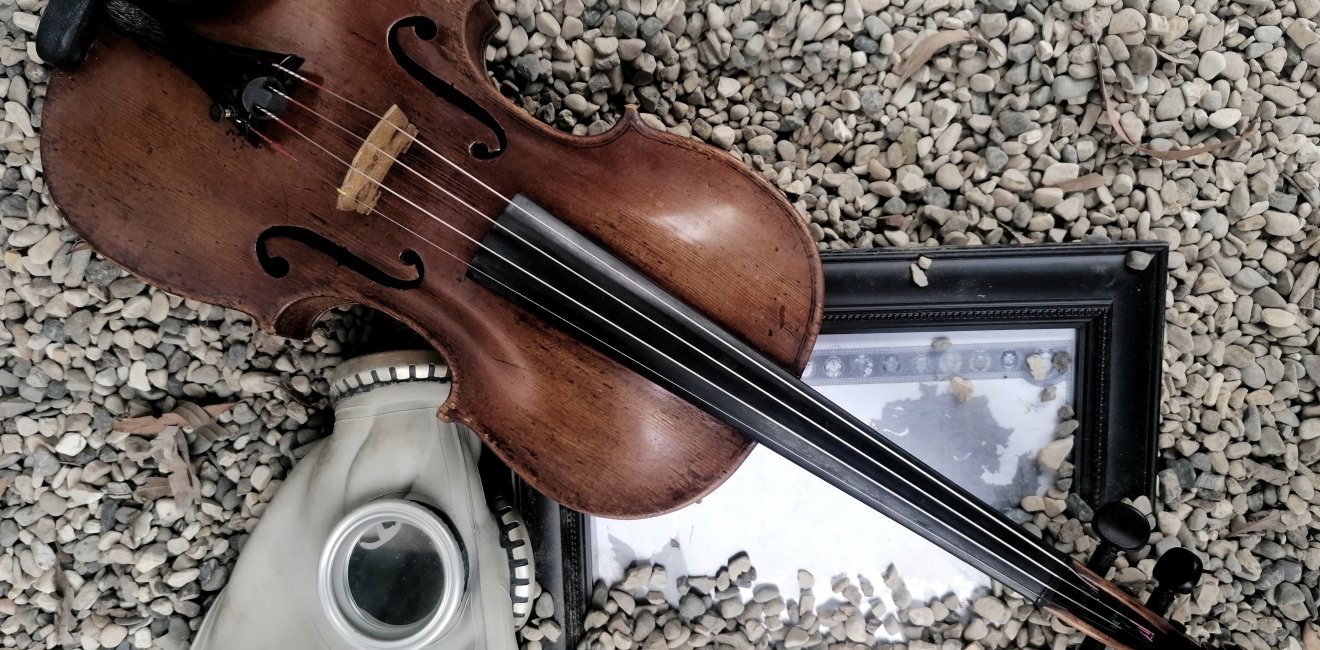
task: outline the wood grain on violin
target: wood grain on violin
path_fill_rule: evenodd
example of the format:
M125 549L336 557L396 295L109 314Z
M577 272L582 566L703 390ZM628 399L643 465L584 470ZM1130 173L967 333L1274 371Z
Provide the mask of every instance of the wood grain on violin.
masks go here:
M445 355L454 372L455 390L441 415L471 426L511 466L551 497L590 513L622 517L650 515L677 508L702 496L730 474L751 449L748 440L686 402L464 278L467 266L491 222L506 203L414 145L400 160L454 193L476 212L395 166L379 210L399 222L336 210L336 191L346 168L300 137L273 124L263 127L299 164L266 146L258 150L207 118L210 101L181 71L118 36L106 34L77 72L55 75L46 104L43 155L53 195L75 228L101 253L159 287L196 299L241 309L280 335L303 337L321 312L354 301L388 312L421 332ZM307 60L303 73L380 114L397 103L430 149L461 164L505 197L524 193L774 360L799 371L813 344L822 309L821 273L816 250L801 218L773 187L722 151L649 129L632 116L601 137L573 138L539 123L501 96L480 67L480 51L495 18L483 0L404 2L309 2L301 0L249 0L221 18L193 26L215 40L297 54ZM365 136L379 121L314 87L302 86L291 95L335 123ZM284 120L347 161L360 149L343 131L305 111L290 109ZM447 229L412 204L452 224L467 237Z

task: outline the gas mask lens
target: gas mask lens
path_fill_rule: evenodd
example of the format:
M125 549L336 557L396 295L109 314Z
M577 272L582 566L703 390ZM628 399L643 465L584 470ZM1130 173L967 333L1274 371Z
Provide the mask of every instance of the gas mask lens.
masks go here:
M367 504L344 519L328 540L321 562L321 597L330 621L343 636L361 647L401 649L427 645L445 634L454 621L465 591L466 571L461 546L445 521L430 509L413 501L386 498Z

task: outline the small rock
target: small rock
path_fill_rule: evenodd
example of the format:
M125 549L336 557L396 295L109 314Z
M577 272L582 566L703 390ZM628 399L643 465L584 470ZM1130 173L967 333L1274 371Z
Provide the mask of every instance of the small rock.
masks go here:
M1211 114L1208 121L1211 126L1221 129L1225 129L1235 125L1242 119L1242 113L1240 109L1232 108L1223 108Z
M128 632L127 628L117 624L111 623L102 628L97 638L103 647L108 648L117 648L127 637Z
M1141 271L1145 270L1149 265L1153 258L1152 254L1142 251L1130 251L1127 255L1125 259L1126 266L1134 270Z
M1107 30L1112 34L1124 34L1144 30L1146 26L1146 18L1143 13L1131 7L1122 10L1112 16Z
M1283 309L1268 308L1262 310L1262 320L1267 324L1273 327L1288 327L1296 324L1296 316L1290 312Z
M1066 75L1055 76L1052 86L1055 98L1062 101L1066 101L1086 98L1095 87L1095 79L1079 79Z
M1211 81L1224 71L1227 65L1224 55L1216 51L1211 50L1202 54L1198 66L1198 75L1203 79L1207 81Z
M1042 447L1038 454L1037 460L1039 465L1044 468L1050 470L1058 470L1071 452L1073 447L1073 437L1071 437L1055 440Z

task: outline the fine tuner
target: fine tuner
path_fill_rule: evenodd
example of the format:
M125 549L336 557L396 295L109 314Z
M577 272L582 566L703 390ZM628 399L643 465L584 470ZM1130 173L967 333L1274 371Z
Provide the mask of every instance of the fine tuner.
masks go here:
M632 519L674 510L705 495L736 469L755 443L764 445L1006 585L1061 621L1113 648L1140 650L1195 650L1206 647L1164 616L1174 597L1195 585L1194 553L1168 551L1155 570L1162 584L1147 606L1103 577L1119 552L1150 536L1129 514L1097 514L1103 553L1088 566L1072 561L799 380L819 330L824 290L818 250L798 213L778 190L732 157L689 139L648 128L632 109L606 134L579 138L550 129L502 96L482 66L484 42L497 23L487 0L235 0L233 12L201 16L141 0L52 0L38 35L41 56L70 70L52 76L45 105L42 155L52 196L74 228L100 253L163 290L241 310L278 335L305 338L322 312L349 301L373 307L409 325L445 356L455 381L439 417L465 424L531 485L558 502L590 514Z
M1105 578L1121 552L1135 551L1148 543L1152 530L1148 519L1141 511L1126 503L1114 502L1096 509L1091 526L1101 542L1086 564L1087 569ZM1164 553L1157 561L1153 571L1156 586L1146 601L1146 606L1153 612L1161 616L1168 616L1177 596L1191 594L1203 574L1203 563L1195 553L1182 547L1175 547ZM1099 650L1105 647L1104 643L1090 636L1079 646L1081 650Z

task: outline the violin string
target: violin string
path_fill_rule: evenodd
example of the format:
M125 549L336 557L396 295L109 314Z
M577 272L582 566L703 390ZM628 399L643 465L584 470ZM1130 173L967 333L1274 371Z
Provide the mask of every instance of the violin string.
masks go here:
M362 137L357 135L350 130L334 122L334 121L320 113L315 111L301 102L297 102L283 93L279 93L294 103L295 103L305 110L313 114L319 118L329 123L348 134L358 141L365 143L371 146L381 153L385 155L395 162L425 181L429 183L448 196L452 199L460 203L473 212L478 215L491 221L496 227L505 228L500 224L496 223L494 219L490 217L456 195L454 193L435 183L412 168L405 163L403 163L387 153L381 150L373 144L369 143ZM515 204L485 183L481 181L471 174L443 156L414 136L406 131L391 123L392 126L401 133L403 133L421 146L429 152L464 175L467 176L487 190L491 192L503 200L510 205L517 208L527 214L528 216L538 220L535 216ZM385 189L411 205L411 206L430 217L439 223L447 227L480 247L485 248L480 242L443 220L425 210L414 202L398 194L383 184L378 183L382 189ZM319 148L328 155L336 159L339 163L348 167L353 171L358 171L351 168L351 165L341 158L331 152L321 144L316 142L312 139L293 128L292 126L281 120L278 117L268 113L269 116L277 121L283 126L293 131L306 140ZM318 86L318 87L335 96L342 101L351 105L368 114L380 119L378 115L366 108L361 106L350 100L341 96L334 92L324 88L323 86ZM871 459L873 464L880 468L885 470L898 479L906 483L911 487L920 491L917 487L901 475L897 474L893 469L879 463L877 459ZM1026 558L1040 568L1046 570L1052 577L1059 578L1063 578L1059 574L1049 570L1030 556L1019 550L1019 554ZM989 532L982 527L973 522L964 515L956 511L952 511L973 526L985 533L989 534ZM1075 576L1077 575L1076 570L1061 559L1056 557L1050 556L1053 559L1057 561ZM601 287L595 285L595 288L603 293L607 296L613 298L628 307L627 303L620 299ZM964 538L976 545L982 550L987 552L989 551L969 538L967 538L965 534L962 534L946 524L946 526ZM747 378L741 378L755 388L762 390L768 396L775 400L774 396L752 383ZM836 436L836 440L848 446L863 456L868 458L870 458L854 447L845 441L839 440ZM1024 531L1016 527L1008 526L1009 529L1026 538ZM1035 581L1039 583L1048 590L1051 590L1048 585L1043 581L1038 578L1031 576ZM617 324L611 323L593 311L591 313L599 319L612 325L619 327ZM562 265L563 263L544 251L540 251L550 259L556 261ZM829 430L824 428L817 424L815 425L828 435L834 436ZM561 292L547 284L546 286L566 297L564 298L572 299ZM737 376L737 374L732 372L732 370L722 364L719 364L732 375ZM906 462L908 460L891 452L890 454L902 461ZM881 487L895 496L899 496L890 490L885 488L877 482L877 485ZM919 471L923 470L920 466L913 465L909 462L908 464ZM1074 601L1074 603L1082 606L1093 614L1095 614L1095 612L1081 604ZM787 430L789 430L789 428L781 423L776 422L774 423ZM815 401L811 395L806 393L800 393L804 396ZM1123 615L1111 606L1107 607L1121 616ZM684 369L696 376L700 376L693 371L684 367ZM681 340L683 339L673 332L668 332L672 335ZM728 393L718 386L715 385L707 380L713 386L722 391ZM710 358L709 356L694 347L694 350ZM423 238L413 231L409 230L410 233L420 238ZM917 507L909 501L903 499L905 502L914 507ZM978 504L974 502L968 501L968 503L976 507ZM881 446L878 449L888 452L890 451ZM531 276L530 272L522 269L518 269ZM755 358L748 357L749 361L755 362ZM797 387L790 384L786 384L795 390ZM392 219L386 218L390 221L397 224L398 222ZM730 394L729 396L737 400L738 398ZM966 497L959 495L965 501L967 501ZM570 267L565 266L566 269L573 271ZM638 338L638 342L645 344L645 343ZM817 447L818 450L829 455L828 453L821 450ZM700 327L702 326L698 323L692 323ZM744 402L744 406L752 407ZM872 482L876 482L875 480L868 477ZM373 179L367 178L373 182L377 182ZM659 323L652 323L659 327ZM928 478L934 478L927 474L926 474ZM532 245L524 240L525 244ZM644 286L638 288L645 290ZM448 253L452 256L456 257L452 253ZM620 327L621 331L627 332ZM798 412L799 417L803 415ZM997 520L997 518L992 518L992 520ZM908 523L912 523L910 519ZM1001 560L1006 559L1001 557ZM844 422L851 425L851 423ZM511 264L511 266L517 267ZM590 283L594 285L596 283ZM675 361L672 358L671 361ZM713 358L712 361L716 361ZM859 431L861 433L867 433ZM535 249L534 245L532 248ZM806 420L805 416L803 419ZM517 235L513 233L509 233L512 234ZM1057 592L1057 590L1052 590ZM542 281L543 285L544 281ZM586 252L590 251L583 251Z
M648 347L665 357L679 367L696 377L703 380L764 418L788 432L793 433L792 429L786 425L766 415L707 378L703 377L629 332L617 324L610 321L597 313L536 276L529 271L518 266L497 253L486 248L482 243L467 235L415 203L397 194L394 190L375 180L368 178L371 182L375 183L382 189L402 199L423 214L453 230L478 246L499 257L511 266L543 284L547 287L581 307L603 322L612 325L635 340L639 343ZM371 212L399 226L423 242L434 247L465 265L470 269L484 275L538 308L549 313L554 314L553 310L548 309L509 286L502 281L472 266L450 251L427 239L413 230L404 226L398 221L389 217L373 206L367 206L360 199L353 197L354 202L369 208ZM267 114L270 118L309 142L344 166L351 172L367 177L362 172L353 168L341 158L297 129L272 114ZM1037 583L1046 591L1052 591L1061 598L1068 601L1094 615L1099 615L1095 610L1071 597L1055 588L1051 588L1048 583L1033 575L1027 574L1028 578ZM633 363L654 373L650 368L616 347L605 342L580 327L561 318L574 328ZM694 399L703 403L733 420L746 425L739 419L718 406L680 386L675 386ZM905 503L919 510L916 505L906 498L879 482L873 477L863 474L864 478ZM956 534L991 556L996 556L991 551L959 530L946 522L942 522L947 529ZM881 464L876 459L870 459L874 465L886 471L915 489L917 488L893 470ZM344 193L333 180L326 176L320 175L322 182L339 192ZM901 513L893 513L908 523L910 528L920 527L917 523ZM840 460L817 445L809 443L820 453L836 461ZM1121 618L1126 617L1111 605L1102 601L1101 604ZM825 469L813 463L808 459L799 455L799 459L824 473ZM279 147L278 151L297 161L298 159L287 152L283 147ZM600 287L595 287L610 297L616 298ZM1019 550L1019 553L1031 560L1029 556ZM1053 577L1060 579L1060 575L1051 573ZM270 141L268 137L261 135L263 140ZM978 528L974 522L967 521ZM1041 569L1046 568L1036 563ZM726 368L732 374L736 374L730 370ZM827 435L834 435L826 431Z
M352 197L354 201L360 205L371 209L373 213L386 220L425 243L462 264L470 267L470 263L457 254L428 239L424 236L397 220L390 217L374 207L367 204L356 197ZM249 130L255 134L265 143L272 147L272 149L311 170L324 183L336 190L340 194L346 194L331 178L315 171L313 167L296 157L278 142L254 128Z
M540 222L540 218L520 206L461 166L440 153L416 136L393 122L386 122L382 116L355 101L286 68L279 68L283 71L382 122L387 123L397 131L439 160L489 192L509 206L518 210L528 217ZM393 156L365 138L308 105L277 89L272 90L287 101L318 118L347 135L358 143L371 147L400 167L445 194L454 197L452 192L419 172L417 169ZM533 246L518 234L507 229L495 219L463 200L462 204L476 215L489 221L494 227L499 228L545 256L625 306L629 307L626 302L611 294L552 255ZM704 326L692 319L686 314L677 311L673 312L710 334ZM650 290L629 278L622 276L636 288L654 297ZM601 262L593 253L574 242L569 242L586 254ZM1027 540L1026 532L1015 526L1007 526L1020 536ZM812 395L799 391L800 395L807 397L821 406ZM735 350L750 362L757 362L754 358ZM1058 558L1053 558L1067 569L1071 570L1067 563ZM857 432L867 436L871 433L852 427ZM636 313L650 321L645 315L630 307ZM927 478L934 479L929 473L923 472ZM729 367L721 365L726 371L730 371ZM675 337L681 339L676 333L670 332ZM718 362L704 353L708 359ZM787 385L796 390L797 386ZM921 471L919 466L912 467ZM768 396L773 396L761 389ZM659 325L651 320L653 325ZM743 379L750 384L750 380Z
M454 193L441 186L437 184L433 181L421 174L411 167L401 161L399 161L395 158L382 150L368 142L363 138L355 133L351 130L338 124L331 119L324 115L320 113L315 111L301 102L297 102L291 98L287 98L292 101L297 105L318 117L323 120L339 129L354 139L362 143L370 145L374 148L379 152L389 158L397 164L399 164L415 175L419 178L429 183L435 187L442 192L449 196L454 200L459 202L472 211L476 214L491 221L494 225L498 227L503 228L502 224L495 223L493 219L486 215L476 208L469 203L456 196ZM450 224L441 219L425 210L415 203L399 195L390 188L386 187L381 183L376 183L383 189L390 192L406 202L419 211L423 213L445 226L449 228L480 247L484 248L481 243L474 239L470 236L454 227ZM413 141L419 143L423 147L429 151L434 155L461 172L467 175L487 189L501 198L508 202L507 198L504 197L497 192L474 177L472 177L469 173L457 166L453 163L437 152L436 152L427 145L419 140L414 136L406 131L402 130L395 126L395 127L399 132L404 134L413 139ZM274 118L284 126L292 130L300 136L307 140L319 148L325 153L336 159L339 163L348 167L352 168L346 161L330 152L324 146L319 143L317 143L292 127L275 116L271 115L272 118ZM875 459L871 459L873 464L880 468L885 470L893 476L901 481L905 482L911 487L921 492L921 490L914 485L904 477L898 474L890 468L880 463ZM1055 572L1051 571L1042 565L1037 561L1030 556L1024 552L1020 551L1018 553L1030 561L1038 567L1045 570L1047 572L1053 577L1058 578L1062 578L1064 577ZM838 439L833 433L817 424L816 425L817 427L822 429L823 432L832 437L837 441L842 443L850 448L854 451L869 459L870 457L864 454L854 446L850 444L845 441ZM629 306L625 302L620 299L604 289L589 280L586 280L590 283L598 290L605 294L605 295L618 301L625 306ZM953 511L958 515L965 521L985 533L989 534L989 532L982 527L973 522L960 512ZM1075 576L1077 576L1076 570L1071 566L1064 562L1058 558L1051 558L1058 561L1070 572ZM750 385L754 387L759 389L768 396L779 401L775 397L754 384L745 378L741 378ZM591 313L602 321L614 326L619 327L618 325L610 322L594 312ZM550 259L555 261L563 265L562 262L553 257L543 251L539 251L546 255ZM732 375L739 376L726 366L723 366L723 364L719 364L728 372ZM565 295L557 289L547 284L546 286L567 298L569 297ZM1039 579L1034 580L1039 583L1049 591L1048 585ZM1011 527L1010 529L1018 532L1025 537L1025 531L1021 531L1015 527ZM363 107L353 104L358 108L368 113L368 114L375 115ZM527 245L535 250L540 250L530 244L530 243L523 240ZM694 347L694 350L710 358L708 355ZM774 423L778 425L787 430L789 428L780 423L776 422ZM901 457L891 453L890 454L906 462L907 459ZM535 219L536 219L535 215L532 215L525 210L522 210L523 212L529 214L527 215ZM804 393L800 393L802 394L810 399L814 399L811 395ZM696 373L685 367L683 368L692 374L696 375ZM988 550L978 544L977 543L978 548L988 552ZM1122 614L1113 609L1113 607L1107 607L1110 609L1121 616ZM673 335L680 340L684 340L672 332L668 332ZM509 204L519 208L521 210L521 206L517 206L509 201ZM884 451L889 452L889 450L882 447L877 447ZM728 393L721 388L716 386L712 383L712 385L724 392ZM914 507L917 507L909 501L903 500ZM421 238L421 237L414 232L410 231L410 233ZM787 384L792 388L796 389L797 387L791 384ZM808 421L801 413L798 413L799 416ZM531 274L523 269L519 269L526 273L530 276ZM963 539L968 539L968 541L972 541L964 535L960 535L965 538ZM912 466L916 469L920 470L921 468L918 466ZM657 327L661 327L659 324L652 321ZM349 100L344 100L347 103L354 104ZM396 221L386 218L393 223L397 223ZM692 323L700 327L702 326L698 323ZM730 397L734 397L734 399L739 399L730 394L729 395ZM573 271L569 267L565 266L566 269ZM377 182L373 179L367 178L373 182ZM519 236L515 233L509 233L515 236ZM749 358L749 360L755 362L755 359ZM894 493L890 490L885 490L892 494ZM873 483L875 480L868 477ZM824 452L817 447L818 451ZM719 362L712 359L711 360L716 362L718 364ZM645 343L639 340L638 340L639 343ZM638 287L644 290L644 287ZM622 328L618 328L622 331L624 331ZM350 170L355 172L358 170ZM962 498L966 501L965 497ZM523 239L520 236L519 239ZM517 267L511 264L511 266ZM691 346L690 342L688 346ZM672 358L671 361L675 361ZM977 505L974 502L973 505ZM992 520L996 520L993 517ZM846 419L844 422L847 423ZM507 262L509 260L504 260ZM543 285L545 283L542 281ZM746 406L751 406L744 404ZM950 527L951 531L953 529ZM1001 557L1000 559L1005 559ZM1096 613L1092 611L1091 613ZM680 367L682 367L680 363ZM930 496L929 494L926 496ZM1057 590L1055 590L1057 594ZM583 251L586 252L590 251Z
M492 226L502 230L561 266L600 291L658 327L657 323L619 298L613 295L554 256L534 246L520 235L509 230L496 220L467 202L457 198L452 192L421 173L412 166L383 150L378 146L315 109L277 89L273 91L292 104L311 114L351 137L358 143L371 147L400 167L441 192L461 202L464 207L490 222ZM447 165L473 181L511 207L517 209L528 217L540 222L540 218L517 204L458 164L436 151L422 140L393 122L387 122L400 133ZM317 85L316 89L323 90L338 99L379 120L385 119L367 108L322 86ZM674 332L669 332L674 337L688 344L692 349L736 376L727 366L698 349ZM800 395L809 399L818 406L822 406L814 396L799 390L797 386L786 384ZM673 312L707 333L711 333L701 324L679 311ZM621 276L635 287L654 298L654 294L647 288L637 283L626 276ZM778 401L774 396L748 379L739 377L746 383L769 397ZM597 261L602 261L590 251L570 241L577 248ZM1016 526L1005 526L1014 531L1022 538L1027 539L1027 533ZM1067 570L1075 572L1067 563L1058 558L1052 558ZM758 363L756 359L734 349L740 356L753 363ZM855 432L869 436L871 432L861 430L845 421ZM963 497L963 501L975 506L981 505ZM933 476L923 471L924 476L935 481ZM913 468L922 471L920 467L909 463ZM848 445L855 451L861 454L861 451ZM904 458L894 455L902 461L907 462ZM1037 563L1040 568L1049 570ZM1057 574L1050 573L1056 577L1061 577ZM782 402L778 402L783 406L788 407ZM983 532L990 532L978 527ZM917 488L909 483L909 487Z
M466 264L462 259L452 252L425 238L393 219L387 216L376 207L363 202L360 198L353 197L353 201L373 213L397 225L424 242L460 262ZM581 327L566 320L564 322L585 336L595 340L600 345L613 351L629 361L653 373L647 365ZM702 403L732 420L750 428L749 426L735 415L686 388L675 384L675 388L687 394L691 399ZM554 313L537 302L499 279L477 268L467 265L471 270L485 276L532 305L549 313ZM1084 604L1080 603L1055 589L1051 589L1046 583L1036 579L1046 591L1053 591L1060 596L1093 614L1097 614ZM896 511L892 515L906 522L910 530L921 526L902 512ZM866 478L885 491L911 505L915 505L867 475ZM991 553L988 549L946 524L946 528L958 534L984 552ZM316 174L328 187L339 189L333 180L322 174ZM799 456L801 462L811 465L821 472L828 472L827 468L821 467L805 457ZM310 168L311 166L304 163L281 147L277 151ZM265 142L274 145L279 144L258 131L257 135ZM787 426L775 420L766 418L777 426L791 432ZM822 454L835 460L839 459L816 447ZM753 408L760 415L765 416Z

